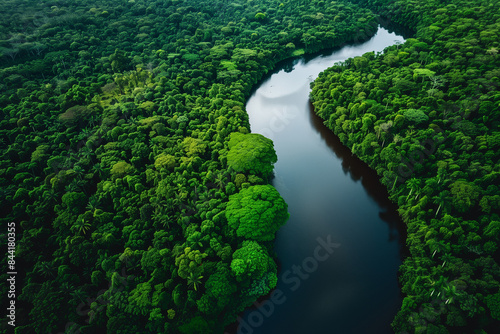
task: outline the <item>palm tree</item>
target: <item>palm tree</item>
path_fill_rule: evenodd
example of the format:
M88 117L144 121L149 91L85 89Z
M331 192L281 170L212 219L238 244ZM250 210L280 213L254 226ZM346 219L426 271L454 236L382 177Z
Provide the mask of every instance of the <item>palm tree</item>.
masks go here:
M396 135L393 138L393 142L397 144L397 143L402 141L403 139L403 137L398 134L394 134Z
M52 263L49 261L45 261L43 262L39 262L37 270L44 276L46 277L50 277L49 276L54 278L55 276L53 272L54 271L54 267Z
M28 168L30 168L31 172L32 173L30 173L33 178L37 177L36 176L36 174L34 168L38 167L36 162L31 162L29 163L28 164Z
M71 292L70 295L73 299L78 299L83 303L85 303L85 297L87 296L86 293L81 290L75 290Z
M79 185L77 184L78 183L74 181L69 184L65 186L65 192L76 192L80 190Z
M170 227L170 223L172 219L170 215L168 213L164 213L162 218L161 223L164 229L169 229Z
M423 189L426 194L430 196L431 195L436 192L441 190L442 188L442 184L441 186L434 176L431 178L430 178L425 181L425 185Z
M78 177L80 181L81 179L82 181L82 175L86 174L85 173L85 170L79 165L75 165L73 168L73 170Z
M159 203L156 207L152 218L156 227L157 227L157 223L162 225L164 229L169 229L170 227L170 223L172 219L170 215L168 214L167 209L164 205L160 204Z
M189 236L186 241L187 241L187 245L192 249L195 250L199 249L200 251L203 247L203 242L202 244L203 235L199 232L195 232Z
M412 178L407 182L407 188L411 189L410 190L409 195L408 193L407 200L412 194L414 190L416 194L415 200L418 197L421 185L421 181L420 179Z
M445 254L445 253L450 251L450 249L449 244L446 244L442 241L436 241L435 239L431 239L427 243L430 249L433 253L432 252L432 257L434 257L437 252L439 252Z
M80 140L86 139L90 137L93 134L91 129L87 127L81 131L77 137Z
M94 127L96 123L99 119L100 118L96 115L91 115L89 118L89 123L91 127Z
M62 169L68 169L72 168L76 161L77 162L78 160L75 156L73 152L69 151L69 153L68 155L64 157L64 160L60 166L57 167L60 167Z
M408 125L408 130L406 132L406 137L412 137L415 133L415 127L414 125L410 125L409 127Z
M173 204L177 206L177 205L181 205L183 199L182 192L181 190L175 192L175 197L173 201Z
M197 287L201 284L201 280L203 277L204 276L199 276L195 274L192 272L190 272L187 278L188 286L190 286L192 285L195 291L197 291Z
M82 179L83 180L76 180L76 184L79 188L80 189L86 194L87 194L87 191L85 189L86 181Z
M54 191L52 188L50 191L46 191L43 193L44 201L53 202L57 202L58 198L58 196Z
M463 296L463 292L457 290L456 286L452 284L449 284L446 282L443 287L442 290L444 295L446 299L445 304L448 304L453 302L456 298L461 296L462 294Z
M10 195L14 192L12 188L2 187L0 189L0 198L4 198L4 199L8 196Z
M103 174L104 174L104 170L100 164L101 163L96 163L92 168L94 172L98 173L100 178L102 178Z
M223 173L219 173L215 180L217 186L221 189L225 186L227 182L227 178L226 177Z
M441 192L438 195L433 197L432 199L434 204L438 205L435 215L436 218L441 208L442 207L446 207L446 206L448 202L449 195L449 191L446 190Z
M65 329L64 334L67 334L80 333L80 329L78 324L71 322L70 322L66 325Z
M94 195L93 195L89 197L89 201L86 207L88 209L93 212L97 209L99 208L99 202L98 198Z
M150 142L149 147L153 153L155 155L153 156L157 156L160 152L160 149L156 143L152 142Z
M443 253L441 257L441 260L443 260L442 267L444 267L444 266L447 262L451 262L454 258L450 253Z
M68 281L65 281L60 285L60 289L63 293L67 294L71 294L73 292L74 288L74 286L69 282Z
M89 148L85 146L86 147L82 147L81 152L81 153L84 159L85 158L89 158L92 163L93 161L92 157L93 153Z
M76 233L86 234L87 231L90 230L91 226L92 225L83 218L79 218L75 223L72 228L72 230L76 230L78 232Z
M441 275L437 281L431 281L431 287L432 289L430 294L431 298L433 296L436 291L437 293L437 297L441 297L440 296L443 292L443 288L448 284L447 281L444 276Z
M200 193L199 198L199 202L201 202L200 207L203 208L209 205L209 201L211 198L211 197L207 191L206 192L206 187L204 191Z

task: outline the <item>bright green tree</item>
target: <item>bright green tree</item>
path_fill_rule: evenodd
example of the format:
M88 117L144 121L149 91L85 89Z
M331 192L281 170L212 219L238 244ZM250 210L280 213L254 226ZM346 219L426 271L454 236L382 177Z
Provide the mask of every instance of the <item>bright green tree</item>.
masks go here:
M237 132L231 134L229 144L229 151L227 157L228 166L235 170L236 172L254 174L268 178L273 173L273 164L277 162L277 157L274 149L273 142L269 139L259 134L244 134Z
M241 190L239 193L230 196L225 213L230 227L235 230L238 237L260 241L270 241L274 239L275 233L281 225L285 223L289 216L287 209L287 205L276 189L269 185L255 185Z
M256 241L244 241L242 247L235 251L233 255L233 259L231 263L231 269L233 273L238 281L251 280L258 279L268 272L277 270L274 261L269 256L266 250Z

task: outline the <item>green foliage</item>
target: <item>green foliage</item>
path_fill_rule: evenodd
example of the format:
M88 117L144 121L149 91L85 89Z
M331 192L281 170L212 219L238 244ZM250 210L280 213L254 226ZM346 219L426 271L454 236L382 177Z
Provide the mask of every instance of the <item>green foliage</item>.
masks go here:
M244 134L237 132L231 134L229 144L229 151L227 157L228 166L235 170L236 172L252 174L267 178L271 176L273 169L273 164L278 160L271 140L259 134Z
M176 161L174 156L168 154L162 153L157 157L156 157L154 165L157 170L161 170L163 168L169 169L173 169L176 165Z
M403 116L409 121L414 123L417 124L423 123L429 120L429 117L421 110L411 109L409 109L403 112Z
M86 200L86 195L80 192L69 192L65 194L64 194L61 199L63 205L70 211L75 214L79 213L84 207Z
M263 248L256 241L244 241L242 247L235 251L233 255L233 259L231 263L231 270L238 281L249 280L258 280L265 274L268 272L276 269L274 262Z
M175 265L179 267L178 270L178 275L182 278L187 279L190 274L194 274L196 278L199 277L203 271L203 264L202 262L205 257L207 257L208 254L202 253L198 250L193 250L189 247L184 248L184 253L175 258Z
M500 293L495 293L497 294L490 295L486 297L486 303L491 313L491 315L494 319L499 320L500 320Z
M109 57L109 61L111 62L111 67L114 72L120 73L130 68L130 60L125 54L123 50L116 49L114 53Z
M189 322L179 327L180 332L184 334L207 334L212 333L212 332L206 320L199 316L192 318Z
M112 176L118 178L122 177L131 172L131 171L133 167L128 163L124 161L119 161L112 166L111 171L110 171Z
M16 256L24 258L26 278L16 286L28 302L18 305L18 313L31 316L18 318L15 330L33 333L57 332L69 321L86 326L66 330L94 333L214 332L236 319L237 314L276 284L273 269L258 279L237 281L230 268L234 250L245 242L227 227L226 208L230 196L252 185L268 184L276 158L270 141L252 135L237 143L242 150L230 148L231 133L248 133L250 129L244 104L254 85L282 59L369 38L377 30L376 16L368 10L348 3L310 0L305 7L297 1L279 4L269 0L257 0L245 5L205 0L154 1L127 1L105 0L96 3L88 0L44 2L8 0L0 2L0 184L3 222L19 222ZM274 232L287 218L282 200L262 187L264 194L253 202L275 202L281 209L257 210L259 216L277 219L261 225L255 238L266 251L271 251ZM74 311L79 303L108 287L102 304L93 301L89 320ZM481 147L498 149L496 136L490 135L481 140ZM490 193L480 207L494 212L494 193ZM464 122L459 126L472 134L480 129ZM482 34L481 39L496 41L496 35ZM495 104L478 109L485 116ZM244 223L239 230L251 235ZM426 50L431 47L417 44L415 48ZM488 76L499 77L493 70Z
M236 287L234 284L234 279L231 275L231 272L227 265L220 263L217 267L216 271L211 275L205 283L205 293L197 302L198 309L205 314L219 314L230 304L235 297Z
M285 223L289 216L287 209L287 205L281 197L279 193L274 187L267 185L255 185L242 190L238 193L230 196L225 213L229 226L236 231L237 236L244 239L249 239L259 241L269 241L274 239L275 232Z
M451 191L453 198L453 204L457 211L464 213L468 211L474 207L477 203L480 193L481 189L473 184L463 181L457 181L450 185Z

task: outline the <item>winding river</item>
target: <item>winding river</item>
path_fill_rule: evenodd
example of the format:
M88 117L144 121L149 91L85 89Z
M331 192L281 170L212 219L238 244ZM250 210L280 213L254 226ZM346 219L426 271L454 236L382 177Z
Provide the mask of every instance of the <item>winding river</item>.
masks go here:
M393 206L387 199L385 188L381 186L375 173L349 152L313 112L309 100L310 84L318 74L337 62L372 51L378 52L404 38L381 27L375 36L365 43L348 46L308 59L295 59L284 63L264 80L249 99L246 107L249 114L252 133L260 133L273 140L278 159L273 183L289 206L290 220L278 231L275 247L279 263L278 282L275 293L260 301L259 306L247 310L240 319L237 334L305 334L312 333L357 334L382 334L393 333L390 325L402 301L397 280L404 240L402 225Z

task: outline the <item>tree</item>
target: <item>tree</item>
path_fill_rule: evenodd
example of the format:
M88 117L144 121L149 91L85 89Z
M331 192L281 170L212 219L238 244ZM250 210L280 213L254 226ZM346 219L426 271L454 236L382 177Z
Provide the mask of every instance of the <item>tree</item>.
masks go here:
M269 256L266 250L255 241L244 241L241 248L235 251L233 255L233 259L231 263L231 268L232 272L238 281L250 281L260 279L265 274L269 272L276 272L276 266L273 260Z
M100 164L101 163L95 163L97 164L93 165L92 170L96 173L102 178L104 174L104 170Z
M259 21L264 21L266 18L266 14L259 12L255 14L255 19Z
M120 161L116 163L115 163L111 169L111 176L114 178L120 178L133 171L133 166L128 163L124 161Z
M500 291L499 293L493 294L486 297L486 303L490 311L493 318L497 320L500 320Z
M414 71L413 78L416 79L421 76L422 78L422 82L425 77L429 78L434 77L436 73L435 72L428 69L422 69L418 68L413 70Z
M124 51L117 49L116 49L114 53L109 57L109 59L111 63L111 68L112 68L114 72L119 73L131 68L130 67L131 63L129 58L126 56Z
M203 259L208 256L206 253L202 253L198 250L193 250L189 247L186 247L181 255L175 258L175 265L178 266L178 273L181 278L187 279L190 273L193 273L198 278L204 270L203 265Z
M76 125L80 122L87 116L89 115L91 111L88 107L80 105L74 105L69 108L63 113L59 115L59 120L64 124L69 127L75 126Z
M54 272L54 267L52 263L47 261L42 261L44 262L38 262L37 265L37 271L41 273L44 277L48 278L50 277L54 278L55 277Z
M128 299L127 311L135 315L148 315L151 311L151 296L152 288L149 282L145 282L137 284L136 288L132 290L129 294Z
M449 191L444 190L446 191L441 191L438 195L433 197L432 199L434 204L438 205L438 207L435 214L435 216L436 218L439 212L442 207L445 207L449 200Z
M421 110L411 109L409 109L404 112L404 118L408 120L417 124L417 125L428 121L429 117Z
M198 287L201 283L201 278L202 280L203 276L199 275L194 274L196 273L190 272L187 278L187 282L189 286L193 286L193 287L196 292Z
M430 257L434 257L437 252L439 252L443 254L450 252L450 247L448 243L444 243L443 241L439 241L435 239L430 239L427 243L429 247L431 252L432 252L432 256Z
M83 193L79 192L66 192L62 197L62 204L71 212L76 214L83 210L85 206L87 199L87 198Z
M472 183L464 181L457 181L450 185L452 197L452 202L454 207L458 212L463 213L468 211L468 210L476 205L480 194L480 188Z
M193 138L191 137L187 137L182 141L182 146L186 153L188 157L194 156L197 155L203 155L205 151L207 146L202 140Z
M268 179L272 175L273 169L273 165L278 160L274 149L273 142L269 139L259 134L244 134L237 132L230 134L229 149L227 157L228 166L237 172L254 174Z
M418 196L421 189L421 185L422 181L420 179L412 178L407 182L407 186L410 190L409 195L408 193L407 199L411 196L414 191L416 193L415 198L415 200Z
M173 169L176 165L175 157L171 155L163 153L162 153L157 157L156 157L154 165L157 170L161 170L162 168L169 169Z
M209 334L214 333L205 319L199 316L197 316L193 318L188 322L179 327L179 331L184 334Z
M230 196L225 213L229 226L236 231L237 236L241 238L262 241L269 241L274 239L275 232L285 223L289 216L287 209L287 205L275 188L269 185L254 185L242 190L238 193Z
M231 303L233 297L235 297L236 287L234 283L234 279L231 275L231 271L229 267L226 263L220 262L217 265L216 271L211 275L205 283L205 293L197 302L198 309L205 314L219 314L225 307Z
M90 230L90 229L92 225L82 217L78 218L72 227L72 228L70 229L78 234L86 234L87 231Z

